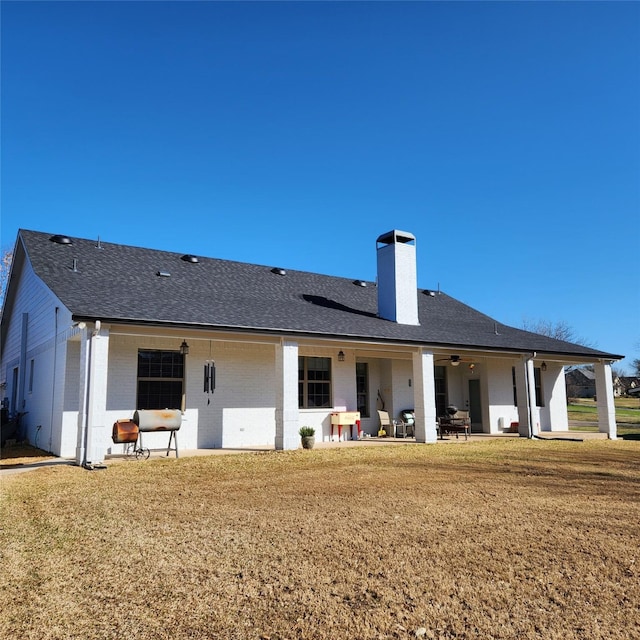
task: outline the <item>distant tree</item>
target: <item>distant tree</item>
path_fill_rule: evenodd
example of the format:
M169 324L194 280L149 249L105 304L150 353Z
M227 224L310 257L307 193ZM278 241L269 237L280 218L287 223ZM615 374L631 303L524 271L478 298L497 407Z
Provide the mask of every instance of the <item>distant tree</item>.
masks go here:
M631 364L632 371L632 375L640 377L640 358L635 358ZM638 351L640 351L640 339L634 344L634 348Z
M534 320L525 318L522 323L522 328L527 331L543 335L552 338L588 347L594 347L594 343L583 337L577 335L574 328L564 321L552 322L544 319Z
M0 263L0 308L4 301L11 266L13 258L13 249L6 249L2 251L2 255Z
M524 318L522 324L522 328L527 331L560 340L592 348L595 346L593 342L577 335L574 328L564 321L552 322L544 319L534 320ZM565 373L579 367L569 365L564 367ZM583 368L589 368L588 366Z
M618 367L612 366L611 369L613 379L620 378L625 376L625 374L624 370Z

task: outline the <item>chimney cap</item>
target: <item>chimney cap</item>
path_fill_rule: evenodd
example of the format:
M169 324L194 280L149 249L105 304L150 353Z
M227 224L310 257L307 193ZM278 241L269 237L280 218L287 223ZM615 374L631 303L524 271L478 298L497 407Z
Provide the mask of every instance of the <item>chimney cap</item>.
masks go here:
M388 232L379 236L376 242L382 244L409 243L414 243L416 239L414 235L408 232L397 230L392 230Z

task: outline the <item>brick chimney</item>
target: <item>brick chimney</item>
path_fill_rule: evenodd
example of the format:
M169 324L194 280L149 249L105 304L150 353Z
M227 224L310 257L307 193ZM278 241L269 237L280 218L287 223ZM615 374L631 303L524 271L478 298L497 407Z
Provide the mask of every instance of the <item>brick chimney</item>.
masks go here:
M393 230L380 236L376 241L377 255L378 299L378 314L381 318L402 324L413 325L419 325L418 310L416 256L415 238L411 233Z

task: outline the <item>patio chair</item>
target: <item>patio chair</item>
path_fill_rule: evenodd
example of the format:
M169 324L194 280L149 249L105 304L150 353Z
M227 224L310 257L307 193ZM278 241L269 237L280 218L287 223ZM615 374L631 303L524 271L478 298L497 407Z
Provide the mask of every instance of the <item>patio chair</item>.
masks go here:
M379 425L378 436L381 437L393 435L394 424L392 422L387 411L378 410L379 421Z
M409 437L415 437L415 412L411 409L400 411L400 419L395 422L395 427L396 437L400 437L404 438Z

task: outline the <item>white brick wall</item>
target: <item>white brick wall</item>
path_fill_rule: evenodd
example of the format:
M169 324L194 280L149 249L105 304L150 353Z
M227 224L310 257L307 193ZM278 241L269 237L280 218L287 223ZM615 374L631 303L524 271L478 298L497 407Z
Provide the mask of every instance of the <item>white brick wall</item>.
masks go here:
M190 352L186 359L186 383L187 409L177 435L179 449L234 447L257 445L273 446L275 434L275 416L274 346L261 344L237 344L212 340L210 356L209 341L189 339ZM135 409L137 389L137 355L139 349L178 349L181 340L161 339L131 336L122 336L112 333L110 340L109 366L110 372L107 394L107 422L110 426L118 419L131 418ZM203 390L203 365L211 356L216 362L216 392L208 395ZM145 448L165 448L169 439L166 433L145 433L143 437ZM121 452L124 446L109 443L109 452Z
M487 364L476 368L480 375L487 378L489 402L489 425L483 424L484 431L488 433L499 433L501 424L507 429L513 421L518 421L518 412L513 402L513 386L512 367L521 364L521 360L515 361L511 359L499 360L489 360Z

